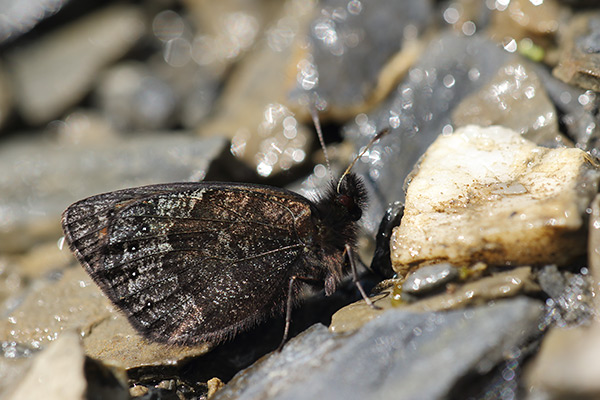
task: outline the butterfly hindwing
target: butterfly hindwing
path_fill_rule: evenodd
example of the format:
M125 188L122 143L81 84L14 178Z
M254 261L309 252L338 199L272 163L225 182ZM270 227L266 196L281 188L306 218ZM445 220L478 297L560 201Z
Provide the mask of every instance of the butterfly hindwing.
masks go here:
M175 343L195 343L207 340L221 340L252 324L265 315L280 311L287 297L287 284L293 274L303 270L306 250L315 236L311 203L303 197L284 190L255 185L214 183L183 183L146 186L98 195L79 201L68 208L63 215L63 227L67 243L87 271L104 292L127 316L134 327L153 340Z

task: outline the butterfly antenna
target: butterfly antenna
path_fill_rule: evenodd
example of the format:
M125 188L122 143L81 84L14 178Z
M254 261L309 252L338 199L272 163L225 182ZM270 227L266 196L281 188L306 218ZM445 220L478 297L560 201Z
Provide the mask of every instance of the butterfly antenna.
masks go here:
M329 174L333 181L333 175L328 155L324 140L317 109L313 106L314 107L310 107L310 111L313 121L320 143L321 147L322 147L326 163Z
M377 133L370 141L360 153L352 162L347 168L342 175L339 180L337 186L337 191L339 194L341 183L344 178L348 175L355 164L370 148L377 141L391 131L391 130L388 126Z

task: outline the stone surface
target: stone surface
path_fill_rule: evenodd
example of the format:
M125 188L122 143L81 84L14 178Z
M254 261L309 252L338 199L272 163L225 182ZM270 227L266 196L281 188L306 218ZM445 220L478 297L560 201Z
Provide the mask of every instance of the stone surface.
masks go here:
M356 330L369 321L379 317L386 310L397 308L414 312L426 312L459 309L475 305L480 305L492 300L515 297L520 294L538 293L540 290L530 267L522 267L509 271L499 273L477 280L448 288L446 292L421 299L410 304L406 304L401 297L401 290L397 290L397 284L370 299L381 309L374 309L370 307L362 300L349 305L336 312L332 317L330 331L341 333Z
M151 365L173 365L186 358L205 353L210 346L186 347L177 347L148 342L134 332L124 317L116 311L83 270L79 266L66 269L59 281L47 280L26 293L20 304L0 321L0 340L19 343L33 349L45 348L59 337L63 331L71 329L80 330L83 334L86 354L115 366L127 369Z
M498 127L482 128L469 125L450 135L440 137L427 151L408 187L405 212L400 226L394 230L391 241L393 269L402 275L424 263L445 260L457 266L467 266L479 261L492 265L565 264L585 253L585 230L582 217L597 188L599 174L591 159L580 149L550 149L537 146L510 129Z
M67 331L58 340L37 356L29 370L22 378L22 382L18 384L13 392L8 394L7 398L12 400L42 398L50 399L81 400L85 398L86 383L84 373L84 352L77 332Z
M581 326L574 328L552 328L544 337L540 350L526 376L527 384L532 386L538 392L546 393L540 398L598 398L600 394L600 383L598 379L600 372L597 360L600 356L600 325L597 321L590 326Z
M456 107L452 115L453 121L456 127L460 127L472 124L481 126L500 125L511 129L523 135L523 137L539 144L555 144L562 139L556 139L559 135L556 111L531 65L519 59L514 59L501 68L493 79L479 91L467 97Z
M297 103L297 112L305 114L315 92L318 96L323 118L333 118L344 121L372 107L385 98L413 63L423 49L422 35L429 25L433 6L429 0L384 0L376 3L366 2L353 2L346 0L328 0L320 3L319 10L310 24L309 40L310 44L306 49L306 53L297 64L296 87L291 95Z
M266 177L291 168L304 162L312 143L313 135L307 128L299 123L289 107L287 93L294 81L293 72L289 71L294 62L294 51L301 30L306 28L313 11L314 3L288 1L288 5L278 18L278 27L289 30L285 42L279 46L268 40L264 41L245 57L245 62L232 74L216 106L214 115L198 129L203 136L214 136L229 137L232 143L231 148L232 153L256 170L259 175Z
M559 63L553 71L553 74L560 79L568 83L596 91L600 91L600 41L599 37L600 33L600 14L596 13L584 13L571 19L565 34L561 41L562 52L560 56Z
M600 293L600 195L596 195L590 206L591 209L589 221L588 244L588 265L591 277L593 281L592 290L595 293ZM596 295L594 299L595 310L600 310L600 296Z
M1 129L13 111L14 95L12 92L12 89L9 76L6 71L4 63L0 63L0 127Z
M589 275L587 268L582 268L579 273L574 273L570 271L560 272L555 265L546 267L538 273L538 280L541 288L549 297L546 301L546 323L560 327L573 326L587 323L593 318L596 313L593 303L595 296L592 291L593 279Z
M448 263L438 263L440 264L429 265L422 267L410 274L408 276L402 285L402 291L405 293L417 294L426 292L439 287L457 278L459 273L456 267Z
M506 46L510 46L511 40L513 43L520 42L523 38L533 39L538 43L546 47L550 47L552 39L559 29L561 21L561 10L559 2L555 0L545 0L541 2L534 2L527 0L515 0L506 4L498 5L492 14L490 24L487 28L486 34L490 37Z
M0 151L0 251L17 251L31 246L36 240L61 237L60 214L72 202L94 194L146 184L185 181L200 181L208 174L216 159L228 153L228 142L222 138L211 138L202 140L180 133L173 133L169 135L145 135L130 139L101 136L91 141L77 145L54 142L16 140L4 144ZM230 163L228 167L235 168L234 163Z
M45 36L30 45L17 48L7 56L7 63L12 71L12 82L19 112L31 124L41 124L58 117L69 107L80 101L89 90L99 71L109 63L122 56L131 48L145 31L142 13L136 6L116 5L96 12L70 25Z
M213 347L209 344L194 346L174 346L157 343L145 340L138 335L126 319L118 311L114 311L106 318L90 327L83 340L86 355L99 360L108 365L114 366L128 370L136 368L149 367L172 366L182 364L188 359L205 354Z
M13 391L16 385L30 368L33 361L33 355L39 351L37 350L33 350L25 347L13 342L0 341L0 398L5 398L9 389Z
M95 395L99 398L109 398L117 400L124 400L129 398L128 391L123 383L109 371L91 361L86 359L79 335L74 331L64 331L56 342L43 351L34 359L30 368L12 389L8 389L6 398L11 400L30 399L69 400L83 400Z
M57 13L63 6L69 2L68 0L3 0L1 5L0 16L1 23L0 26L0 43L9 42L17 38L30 30L43 20Z
M233 399L295 399L318 398L351 400L368 398L389 399L429 399L446 398L463 376L484 374L504 359L508 353L517 351L520 345L539 334L537 325L543 309L538 301L519 299L499 302L494 305L444 313L413 313L396 310L386 312L378 319L370 322L354 335L331 335L321 326L316 326L288 343L281 353L272 353L236 376L214 396L214 400Z
M597 378L600 374L600 368L597 361L600 357L600 323L598 319L598 312L600 308L600 301L597 294L600 281L600 195L597 195L591 205L591 211L589 223L589 248L588 257L589 270L593 284L593 289L596 294L593 298L593 313L589 322L575 327L568 327L564 324L553 327L544 338L540 350L529 369L526 377L529 384L539 393L539 398L598 398L600 394L600 382ZM561 294L558 289L553 292L553 297Z

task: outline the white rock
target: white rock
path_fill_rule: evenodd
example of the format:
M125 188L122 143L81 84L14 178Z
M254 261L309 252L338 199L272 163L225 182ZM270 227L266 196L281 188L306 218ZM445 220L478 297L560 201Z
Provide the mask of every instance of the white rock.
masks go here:
M457 265L467 265L480 261L495 265L556 263L563 264L586 251L582 215L597 190L598 170L584 151L571 148L551 149L537 146L510 129L496 126L486 128L467 126L450 135L440 136L426 152L407 190L405 212L400 226L394 230L391 241L392 262L396 271L402 273L421 264L445 260Z

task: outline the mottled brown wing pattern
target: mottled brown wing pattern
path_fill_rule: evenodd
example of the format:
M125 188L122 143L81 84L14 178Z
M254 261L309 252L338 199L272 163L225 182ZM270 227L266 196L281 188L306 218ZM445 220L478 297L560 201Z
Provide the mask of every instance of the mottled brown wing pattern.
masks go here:
M163 342L191 344L209 340L219 341L233 335L268 314L282 311L287 295L287 284L293 273L305 270L303 254L315 236L310 203L302 197L287 191L255 185L210 183L182 183L141 187L94 196L72 204L63 215L63 227L67 243L86 270L103 291L126 315L134 327L151 339Z

